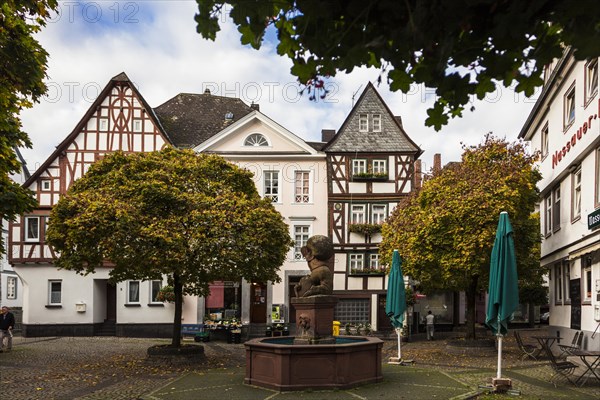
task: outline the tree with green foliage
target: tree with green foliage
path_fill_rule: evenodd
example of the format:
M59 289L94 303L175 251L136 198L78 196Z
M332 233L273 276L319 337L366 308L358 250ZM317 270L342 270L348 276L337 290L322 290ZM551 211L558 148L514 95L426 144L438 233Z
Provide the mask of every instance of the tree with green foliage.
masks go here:
M337 71L351 72L354 68L363 66L379 68L392 90L409 91L412 82L436 89L437 99L428 113L426 124L438 130L451 118L460 116L472 96L482 99L500 83L507 87L516 82L516 90L530 96L542 83L543 68L555 58L560 58L565 45L575 48L575 57L580 60L600 56L600 3L596 0L582 0L576 3L569 0L456 0L452 1L388 0L227 0L197 0L199 8L196 16L197 30L203 37L213 40L220 29L219 22L227 13L241 32L241 43L260 49L268 29L274 29L278 38L277 53L293 61L291 73L310 90L323 91L323 77L334 76Z
M287 226L270 201L259 196L249 171L243 170L215 155L198 155L191 151L167 148L159 152L127 154L119 152L110 155L90 167L89 171L73 185L52 210L46 240L60 254L55 261L56 267L75 271L82 274L92 273L101 266L111 265L110 277L112 281L161 279L166 274L174 290L175 308L173 336L171 346L178 347L182 344L180 339L183 295L206 296L209 292L209 283L218 280L279 281L278 271L292 243Z
M57 9L57 0L4 0L0 5L0 219L13 219L17 216L33 209L37 205L30 192L11 180L10 175L20 172L21 165L15 151L17 147L32 147L27 133L23 132L19 114L25 108L30 108L47 90L43 80L46 76L47 53L33 35L41 30L52 12ZM0 255L5 252L3 240L0 236Z
M415 191L398 205L382 229L383 240L380 247L383 262L391 260L392 249L399 249L404 260L403 269L405 274L417 280L425 293L444 290L465 291L467 302L467 338L475 338L475 297L488 286L490 261L499 216L502 211L508 211L514 230L515 246L520 284L531 284L541 286L542 271L539 267L539 215L534 211L538 198L536 184L542 177L534 166L537 155L528 155L522 142L509 143L488 134L482 144L464 148L461 162L452 163L433 173L432 178L425 181L421 189Z

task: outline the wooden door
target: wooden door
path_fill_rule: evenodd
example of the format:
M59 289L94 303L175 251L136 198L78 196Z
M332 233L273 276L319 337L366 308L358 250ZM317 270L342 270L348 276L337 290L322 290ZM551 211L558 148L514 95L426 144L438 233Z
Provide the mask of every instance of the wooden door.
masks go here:
M251 287L251 303L250 317L251 323L263 323L263 324L267 322L267 288L265 284L259 283L253 283Z
M116 285L106 282L106 321L116 321Z

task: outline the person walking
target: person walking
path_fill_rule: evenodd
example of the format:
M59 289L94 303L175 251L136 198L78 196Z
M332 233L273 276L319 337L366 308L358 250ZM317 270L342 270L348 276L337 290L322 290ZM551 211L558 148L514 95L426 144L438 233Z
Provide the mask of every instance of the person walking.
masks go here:
M426 326L427 340L434 340L433 336L434 334L434 320L435 318L430 309L426 317Z
M9 311L8 307L4 306L1 309L2 314L0 317L0 352L3 351L5 339L6 339L6 351L9 352L12 350L12 339L13 335L12 331L14 327L15 323L15 318L13 314Z

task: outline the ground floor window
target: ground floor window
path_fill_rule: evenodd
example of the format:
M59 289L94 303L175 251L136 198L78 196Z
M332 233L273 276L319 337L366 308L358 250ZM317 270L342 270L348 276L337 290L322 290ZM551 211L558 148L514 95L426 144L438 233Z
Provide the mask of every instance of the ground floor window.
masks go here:
M359 298L355 299L339 299L334 311L334 320L339 321L344 325L348 323L352 324L369 323L370 312L370 302L368 298Z
M60 280L50 280L49 283L48 287L49 291L49 295L48 300L50 305L60 305L62 301L61 299L62 287L62 281Z
M156 299L162 287L162 281L160 280L152 280L150 283L150 302L153 303L158 303L160 302Z
M138 281L129 281L128 283L127 298L127 303L131 304L132 303L139 303L140 301L140 296L139 292L140 288L140 282Z
M6 292L7 299L16 299L17 297L17 278L15 277L7 277L7 281Z

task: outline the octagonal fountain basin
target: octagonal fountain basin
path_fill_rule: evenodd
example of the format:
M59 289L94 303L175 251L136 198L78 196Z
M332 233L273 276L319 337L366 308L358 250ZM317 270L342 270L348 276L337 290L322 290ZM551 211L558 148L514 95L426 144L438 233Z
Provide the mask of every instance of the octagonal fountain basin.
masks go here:
M369 337L336 337L336 343L326 344L294 344L294 337L278 337L253 339L245 343L246 351L246 368L245 383L282 391L296 391L310 389L345 389L371 383L381 382L383 378L381 370L382 354L382 339Z

